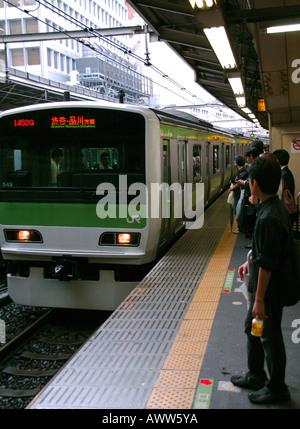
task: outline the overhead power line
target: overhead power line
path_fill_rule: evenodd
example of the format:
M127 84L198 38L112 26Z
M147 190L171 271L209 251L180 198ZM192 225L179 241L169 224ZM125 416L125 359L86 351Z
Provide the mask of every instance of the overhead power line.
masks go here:
M173 85L178 88L184 93L197 100L203 101L168 75L159 68L152 64L148 57L144 59L127 48L118 45L114 40L103 34L97 29L85 27L80 21L46 0L36 0L39 6L43 6L55 13L66 20L84 30L85 34L90 35L87 37L97 37L103 40L118 50L122 51L124 54L129 56L149 67L156 73ZM112 58L107 55L88 42L72 35L72 31L66 30L66 29L58 33L65 34L66 38L72 39L82 44L97 53L120 65L124 65ZM3 0L8 4L27 14L38 21L56 30L56 26L35 16L32 12L36 12L39 7L31 11L27 9L23 9L19 6L12 3L8 0ZM164 86L154 81L152 82L162 87ZM165 87L165 89L173 93L169 88ZM140 75L147 78L149 77L142 74ZM181 98L186 99L183 95L180 95Z

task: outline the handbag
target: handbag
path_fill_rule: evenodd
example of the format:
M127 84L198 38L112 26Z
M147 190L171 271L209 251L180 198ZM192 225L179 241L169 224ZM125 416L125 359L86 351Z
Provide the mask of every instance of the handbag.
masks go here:
M234 192L232 191L230 191L228 195L227 202L229 204L233 206L234 206Z

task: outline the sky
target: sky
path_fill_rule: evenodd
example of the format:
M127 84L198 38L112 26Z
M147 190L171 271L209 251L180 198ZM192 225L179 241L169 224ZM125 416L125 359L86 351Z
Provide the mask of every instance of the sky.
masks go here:
M154 91L159 93L163 104L172 104L183 105L214 101L216 99L212 96L199 85L195 81L195 74L191 67L186 64L176 53L163 42L153 42L148 45L150 56L150 62L164 73L171 79L180 85L176 86L169 82L168 79L161 77L159 74L149 70L154 81L160 84L159 89L155 86ZM192 95L184 91L180 87L187 89ZM169 88L170 91L164 90L164 88Z

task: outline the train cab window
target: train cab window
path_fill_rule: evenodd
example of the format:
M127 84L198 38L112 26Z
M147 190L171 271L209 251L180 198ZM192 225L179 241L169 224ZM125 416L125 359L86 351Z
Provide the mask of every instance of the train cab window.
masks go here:
M10 190L17 188L34 188L48 192L50 187L56 192L61 189L71 190L88 189L95 191L98 185L104 182L112 183L118 189L120 175L127 175L127 182L128 186L135 182L145 183L145 120L142 115L131 112L121 111L117 114L112 110L88 108L64 108L56 110L44 110L28 112L1 118L1 128L6 131L1 133L0 140L0 189Z
M219 150L219 146L218 145L214 145L213 148L213 174L217 174L220 170Z
M193 182L196 183L202 182L202 167L201 169L202 147L199 145L194 145L193 148Z

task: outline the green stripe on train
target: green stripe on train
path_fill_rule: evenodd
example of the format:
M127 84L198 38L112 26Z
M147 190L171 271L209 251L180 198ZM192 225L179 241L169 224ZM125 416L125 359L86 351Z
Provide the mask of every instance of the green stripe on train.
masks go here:
M49 226L72 227L83 227L128 228L143 229L146 225L147 219L143 218L137 219L128 218L128 220L124 218L109 218L101 219L97 216L96 209L96 204L54 203L29 203L7 202L0 202L0 220L1 224L15 226L15 225L30 226Z

